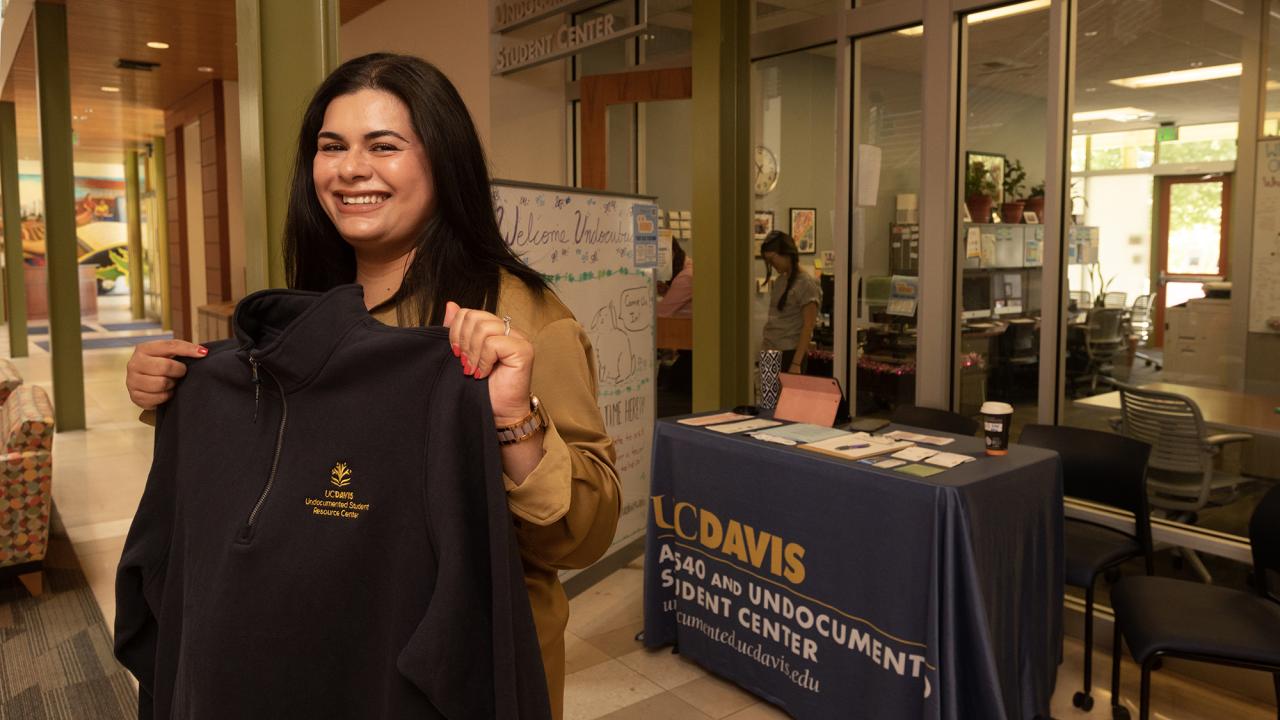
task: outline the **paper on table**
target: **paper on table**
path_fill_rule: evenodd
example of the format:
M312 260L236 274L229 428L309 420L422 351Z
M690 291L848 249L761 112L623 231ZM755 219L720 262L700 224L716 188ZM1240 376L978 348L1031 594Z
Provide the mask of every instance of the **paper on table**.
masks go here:
M782 424L782 422L765 419L752 419L745 421L720 425L709 426L707 429L726 434L730 434L743 432L777 426Z
M715 414L679 419L677 423L692 426L704 426L751 419L751 416L730 412L726 412Z
M912 463L895 469L901 472L920 477L928 477L944 471L942 468L926 465Z
M908 447L908 444L867 435L865 432L854 434L845 434L817 442L800 445L799 449L807 450L846 459L855 460L890 453Z
M875 463L874 466L878 468L887 469L895 468L906 464L906 461L890 458Z
M749 436L762 441L788 446L793 446L799 443L794 440L765 432L748 432Z
M899 459L911 462L918 462L938 453L938 451L920 447L913 446L909 446L904 449L894 453L893 457Z
M954 438L926 435L900 430L896 430L885 434L882 436L905 441L935 445L946 445L954 442Z
M770 430L769 434L773 436L790 439L802 443L816 442L843 435L847 435L846 431L809 423L794 423Z
M925 459L926 463L947 468L951 468L964 463L971 462L976 459L972 456L959 454L955 453L939 452Z

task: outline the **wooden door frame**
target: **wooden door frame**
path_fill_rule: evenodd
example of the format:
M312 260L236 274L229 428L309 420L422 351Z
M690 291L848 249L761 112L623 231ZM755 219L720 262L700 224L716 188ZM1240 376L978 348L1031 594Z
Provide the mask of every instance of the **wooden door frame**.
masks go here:
M1155 238L1157 282L1153 300L1154 320L1152 346L1162 347L1165 321L1165 282L1159 282L1159 278L1166 276L1168 247L1169 217L1172 185L1222 181L1223 186L1219 268L1224 279L1229 279L1229 248L1231 204L1232 173L1211 173L1207 174L1157 176L1159 204L1157 208L1157 233Z
M668 100L692 99L692 67L685 67L588 76L579 79L580 107L581 188L607 190L607 109L609 105Z

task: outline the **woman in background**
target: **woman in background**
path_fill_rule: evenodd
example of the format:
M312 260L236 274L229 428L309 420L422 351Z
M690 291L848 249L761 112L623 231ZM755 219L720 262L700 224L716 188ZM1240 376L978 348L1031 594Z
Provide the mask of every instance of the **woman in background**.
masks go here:
M821 301L821 289L817 279L800 267L798 250L794 238L783 232L774 229L762 243L761 254L767 265L766 283L777 272L781 277L771 285L769 313L763 332L762 349L782 351L782 366L784 372L797 373L803 372Z

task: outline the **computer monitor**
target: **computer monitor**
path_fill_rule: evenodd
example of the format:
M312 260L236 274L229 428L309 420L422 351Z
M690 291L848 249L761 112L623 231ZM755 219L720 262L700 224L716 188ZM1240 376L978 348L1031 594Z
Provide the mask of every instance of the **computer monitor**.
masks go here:
M972 319L990 317L992 308L991 285L991 279L987 275L970 276L966 275L963 279L962 293L963 311L961 316L965 319Z
M891 295L892 284L890 276L867 277L864 284L863 304L865 315L868 319L873 312L881 310L888 305Z
M1015 272L1010 273L998 273L992 275L992 296L994 300L994 312L997 316L1004 315L1019 314L1023 312L1023 299L1022 274Z

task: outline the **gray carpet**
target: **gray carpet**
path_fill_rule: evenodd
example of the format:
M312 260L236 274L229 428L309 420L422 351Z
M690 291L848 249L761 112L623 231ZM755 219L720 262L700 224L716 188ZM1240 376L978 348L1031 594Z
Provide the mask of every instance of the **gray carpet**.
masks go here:
M109 631L91 591L79 569L46 568L43 595L33 599L16 580L0 581L0 720L113 720L137 717L137 695L128 673L113 659Z

